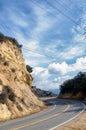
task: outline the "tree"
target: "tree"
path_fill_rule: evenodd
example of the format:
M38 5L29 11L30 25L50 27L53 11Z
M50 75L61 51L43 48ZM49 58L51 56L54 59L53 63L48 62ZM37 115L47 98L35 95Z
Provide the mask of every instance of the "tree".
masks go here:
M26 65L27 70L30 74L33 70L32 67L28 65Z
M85 97L86 95L86 72L80 72L72 79L67 80L61 85L60 86L60 94L68 94L68 93L73 95L77 95L78 93L82 93Z

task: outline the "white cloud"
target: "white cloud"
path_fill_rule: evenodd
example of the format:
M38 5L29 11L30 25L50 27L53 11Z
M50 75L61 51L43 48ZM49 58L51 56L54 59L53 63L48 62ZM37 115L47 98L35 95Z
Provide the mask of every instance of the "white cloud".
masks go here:
M26 52L24 50L23 54L25 58L25 63L33 67L38 66L39 66L39 60L42 59L42 56L37 54L34 54L34 53L30 51Z
M33 79L34 77L33 84L33 85L37 87L45 90L50 90L48 89L52 90L55 89L59 89L59 85L63 83L65 80L70 79L73 77L69 75L62 76L60 77L56 76L56 79L55 77L53 81L53 77L52 80L48 80L48 78L52 76L52 75L49 74L48 69L49 68L44 69L46 68L39 67L35 67L32 73Z
M73 77L69 75L64 75L66 76L57 77L52 81L55 83L59 83L60 84L64 81L68 79L71 79Z
M50 75L47 68L37 67L35 67L32 73L32 75L34 79L33 81L33 85L39 88L47 90L56 88L57 84L56 86L52 81L50 81L47 79L51 76Z
M78 58L75 64L71 65L71 69L74 71L86 71L86 57L80 57L82 58Z
M48 70L44 68L40 67L35 67L32 73L33 77L35 77L35 81L36 79L40 80L44 80L48 79L49 75Z
M70 72L82 71L86 71L86 57L80 57L82 58L78 58L76 61L76 63L68 65L66 62L62 62L61 64L59 63L53 63L48 66L49 72L52 74L62 74L62 75L66 74Z
M60 63L62 64L58 63L54 63L50 64L47 68L39 67L35 67L33 70L32 75L34 78L33 85L34 85L42 89L46 89L46 90L50 89L54 89L56 88L58 89L60 84L62 84L65 80L70 79L74 76L70 76L69 73L73 72L86 71L86 57L80 57L82 58L78 58L74 64L70 64L70 65L65 62ZM52 77L52 80L49 80L50 77ZM54 77L54 81L53 79ZM55 74L57 75L54 75Z
M68 79L71 79L75 76L65 75L64 76L56 77L53 81L54 84L56 84L60 85L65 81Z
M49 72L51 73L58 74L62 73L60 74L65 74L68 70L69 68L66 62L62 62L64 63L59 64L61 63L53 63L48 66Z

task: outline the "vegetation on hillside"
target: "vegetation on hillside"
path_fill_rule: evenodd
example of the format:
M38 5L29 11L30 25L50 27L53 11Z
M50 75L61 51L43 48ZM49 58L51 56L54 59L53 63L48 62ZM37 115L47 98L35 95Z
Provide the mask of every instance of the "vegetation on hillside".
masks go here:
M0 85L2 85L2 80L0 78Z
M15 98L16 96L10 86L4 86L2 80L0 78L0 84L2 87L2 91L0 91L0 103L5 104L7 102L7 98L8 99L13 102L15 101Z
M29 73L31 73L33 70L31 66L27 65L26 64L26 68Z
M81 98L86 98L86 72L80 72L76 75L78 76L76 76L72 79L67 80L61 85L60 86L60 95L69 94L71 94L71 96L75 96L80 93L81 93L82 97L81 95Z
M20 49L22 48L22 45L19 44L15 38L13 38L6 36L1 33L0 34L0 44L2 44L2 42L6 42L4 41L9 40L10 41Z

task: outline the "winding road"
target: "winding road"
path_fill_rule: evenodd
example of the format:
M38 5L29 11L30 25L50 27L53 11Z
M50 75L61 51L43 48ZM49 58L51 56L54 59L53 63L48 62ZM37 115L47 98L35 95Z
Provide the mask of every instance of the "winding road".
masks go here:
M78 116L85 110L85 106L82 102L78 101L69 100L61 99L52 98L50 99L43 99L52 104L52 105L45 110L42 111L38 113L34 114L30 116L25 117L20 119L16 119L9 121L8 121L4 123L0 123L0 130L57 130L59 126L61 126L77 117Z

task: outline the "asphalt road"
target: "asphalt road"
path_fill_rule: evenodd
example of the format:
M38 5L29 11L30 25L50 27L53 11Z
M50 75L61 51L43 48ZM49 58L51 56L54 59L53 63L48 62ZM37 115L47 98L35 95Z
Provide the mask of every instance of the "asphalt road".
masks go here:
M54 99L44 99L46 100L50 103L52 103L52 105L45 110L42 111L33 115L25 117L20 119L16 119L9 121L8 121L4 123L0 123L0 130L54 130L58 128L59 126L63 125L68 122L72 120L78 116L85 110L85 106L82 102L78 101L68 100L58 99L52 98Z

